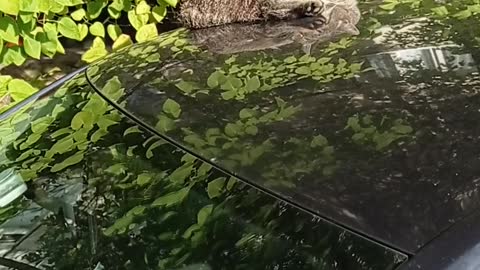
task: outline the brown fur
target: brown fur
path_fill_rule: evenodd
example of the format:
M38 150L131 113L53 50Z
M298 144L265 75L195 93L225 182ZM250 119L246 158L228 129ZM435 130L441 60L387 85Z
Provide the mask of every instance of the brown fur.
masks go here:
M191 30L190 35L193 43L203 47L213 52L223 54L229 54L247 51L255 51L281 47L290 44L295 43L303 45L306 52L309 52L313 44L330 41L341 35L355 35L360 32L355 26L358 22L360 15L355 9L349 9L342 6L335 6L328 12L329 19L327 23L315 17L307 17L294 20L281 20L256 23L242 24L232 24L205 29Z
M308 16L315 16L320 15L324 5L324 0L183 0L180 2L179 15L179 19L183 25L189 28L203 28L239 22L250 22L275 19L293 19Z

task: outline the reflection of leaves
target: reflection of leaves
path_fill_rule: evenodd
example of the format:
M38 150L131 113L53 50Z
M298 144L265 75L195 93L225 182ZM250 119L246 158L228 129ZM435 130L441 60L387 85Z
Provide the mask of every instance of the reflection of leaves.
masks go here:
M219 86L221 84L225 83L226 79L225 75L218 71L215 71L209 76L207 80L207 84L210 88L214 88Z
M195 90L199 88L194 84L193 83L182 80L179 83L175 84L175 86L184 92L188 94Z
M260 88L261 84L258 76L254 76L254 77L247 80L246 85L246 89L248 92L252 92L258 90Z
M216 179L215 179L208 183L207 191L210 198L214 198L220 196L222 192L222 190L225 184L226 180L226 178L225 177L221 177Z
M327 145L328 145L328 141L324 136L320 135L314 137L310 145L312 146L310 147L323 147Z
M176 205L181 203L187 196L190 190L190 187L186 187L176 191L172 192L165 195L161 197L156 199L152 204L152 206L157 207L168 207Z
M108 98L113 101L118 101L119 98L123 96L123 91L121 87L121 83L118 77L116 76L111 79L108 80L108 81L102 89L102 93Z
M116 175L124 174L126 169L126 166L124 164L118 163L113 165L112 165L105 170L107 172Z
M197 217L197 223L199 226L203 226L205 223L207 219L211 214L213 210L213 205L211 204L206 206L205 206L198 212Z
M158 36L158 33L157 28L155 24L151 23L152 24L147 24L140 27L137 32L135 37L138 42L144 42L154 38ZM139 15L137 16L141 16L143 15Z
M67 158L63 161L60 163L56 164L51 168L51 172L57 172L62 170L66 168L67 167L74 165L82 161L84 157L84 153L82 152L81 152L74 154L74 155Z
M89 128L93 127L94 120L94 116L92 112L88 111L83 111L79 112L73 117L71 122L71 126L73 130L77 130L83 127Z
M184 183L185 181L190 175L193 169L193 164L191 163L187 163L183 165L174 170L169 176L170 181L177 183Z
M156 125L155 128L161 132L167 132L174 129L175 124L173 120L168 117L164 115L160 115L159 118L159 120Z
M403 123L405 122L401 119L394 121L394 125L388 129L384 130L387 124L386 117L382 119L378 127L374 125L374 121L370 115L367 115L361 118L357 116L350 117L347 122L347 129L351 129L355 132L351 138L355 143L359 144L372 143L375 145L375 149L379 151L387 147L396 141L400 139L412 135L407 135L413 132L413 128L410 126ZM384 131L379 130L383 129Z
M171 99L168 99L164 102L163 107L163 111L168 114L174 117L174 118L178 118L180 116L181 110L180 105L175 101Z
M142 215L147 208L145 206L139 205L141 206L136 206L130 210L123 216L117 220L115 222L112 226L108 227L104 232L105 236L110 236L114 234L115 233L119 233L119 234L123 233L127 230L129 225L133 222L136 216L138 216Z
M141 173L143 174L139 174L135 181L139 186L143 186L146 185L152 181L152 175L148 173Z

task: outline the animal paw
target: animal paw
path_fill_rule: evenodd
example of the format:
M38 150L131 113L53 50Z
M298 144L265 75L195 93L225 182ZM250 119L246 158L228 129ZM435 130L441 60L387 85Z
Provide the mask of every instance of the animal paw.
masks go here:
M313 1L309 1L305 4L304 5L303 10L304 16L310 17L319 16L323 12L324 6L323 2L320 0L311 0Z

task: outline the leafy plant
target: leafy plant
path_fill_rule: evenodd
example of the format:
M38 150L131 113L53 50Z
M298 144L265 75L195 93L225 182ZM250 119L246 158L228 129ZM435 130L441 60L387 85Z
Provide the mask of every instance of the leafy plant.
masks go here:
M142 42L154 38L158 35L156 24L161 22L165 18L168 8L177 6L177 0L159 0L155 3L143 0L37 0L10 0L0 5L0 64L5 67L11 65L22 66L27 59L39 60L43 58L54 58L59 54L68 54L64 46L68 39L79 43L94 38L91 47L82 55L82 60L89 63L105 56L111 50L118 50L133 43L131 35L122 32L128 28L120 26L120 21L126 19L133 28L135 41ZM0 80L0 97L10 97L13 105L38 90L29 83L18 79L2 76ZM106 43L112 43L111 48ZM6 106L0 110L6 110Z

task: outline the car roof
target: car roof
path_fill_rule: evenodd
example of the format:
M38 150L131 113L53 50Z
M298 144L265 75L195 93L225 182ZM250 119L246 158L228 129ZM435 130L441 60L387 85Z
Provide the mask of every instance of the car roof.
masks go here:
M464 48L448 42L435 46L419 41L407 49L383 35L380 45L370 37L330 37L330 42L323 40L307 55L303 44L288 41L281 47L229 52L219 50L204 41L195 44L196 33L179 30L163 34L156 40L138 45L112 55L90 68L87 73L92 85L121 110L166 139L222 169L299 207L402 251L414 253L453 224L478 208L479 163L480 149L471 146L480 135L479 120L478 72L471 53ZM112 83L120 84L128 94L114 101L109 90ZM200 36L231 38L223 28L205 30Z

